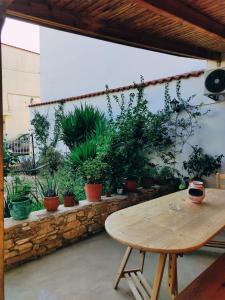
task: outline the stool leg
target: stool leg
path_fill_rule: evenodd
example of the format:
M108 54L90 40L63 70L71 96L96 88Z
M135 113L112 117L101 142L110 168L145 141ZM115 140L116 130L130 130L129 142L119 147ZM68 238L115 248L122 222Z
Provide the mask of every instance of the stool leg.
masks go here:
M116 290L120 281L123 276L123 273L129 259L130 255L132 251L132 248L131 247L127 247L125 254L122 260L118 270L116 276L114 284L114 287Z
M168 286L171 297L171 299L174 299L176 295L177 297L178 292L177 275L177 255L175 254L170 254L169 256L168 273Z
M163 275L165 265L167 254L165 253L161 253L160 255L158 264L155 277L154 280L151 296L150 300L157 300L158 298L161 285L161 283Z
M144 251L140 251L141 261L141 265L140 270L142 274L143 272L145 260L145 252Z

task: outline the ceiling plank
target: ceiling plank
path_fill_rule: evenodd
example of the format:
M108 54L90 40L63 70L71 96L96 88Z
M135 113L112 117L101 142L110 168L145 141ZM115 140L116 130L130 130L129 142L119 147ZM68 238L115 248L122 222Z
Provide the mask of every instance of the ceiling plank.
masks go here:
M162 39L142 32L138 32L121 26L114 27L108 22L99 21L95 18L89 18L87 17L83 18L79 15L73 14L68 10L58 9L53 6L51 8L42 2L31 1L29 5L27 5L23 2L15 1L6 12L8 16L23 20L25 20L45 26L75 33L108 41L139 48L172 54L198 58L202 58L216 60L220 60L221 55L217 52L198 47L194 45L189 45L180 43L175 40Z
M10 6L15 0L2 0L0 5L4 5L6 7Z
M225 29L224 25L217 22L211 19L200 12L191 8L191 7L186 5L178 0L138 0L139 3L145 8L154 13L159 14L170 19L175 20L181 23L181 24L185 23L194 26L198 30L204 30L218 37L225 39Z

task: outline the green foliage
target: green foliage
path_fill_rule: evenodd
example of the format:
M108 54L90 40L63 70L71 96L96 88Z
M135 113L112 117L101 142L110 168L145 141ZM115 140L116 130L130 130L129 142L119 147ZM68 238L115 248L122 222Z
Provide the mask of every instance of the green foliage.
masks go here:
M55 109L55 113L54 120L55 120L53 132L53 136L51 142L51 146L54 147L58 144L57 143L61 137L62 133L62 128L61 124L62 120L64 117L64 106L62 102L61 104L59 104L58 108Z
M183 162L183 167L188 173L188 174L191 178L195 178L200 179L204 176L209 176L217 172L221 166L222 159L225 155L220 155L212 156L204 153L204 151L201 147L195 146L192 147L193 150L188 160Z
M34 212L34 210L42 209L43 205L39 200L35 194L35 188L32 182L25 179L17 176L17 177L10 179L12 181L8 182L5 182L6 197L5 200L4 217L8 218L9 217L11 216L10 211L10 209L14 206L11 204L15 203L19 203L24 202L28 200L30 200L31 208Z
M80 176L85 182L86 183L93 183L91 184L98 183L103 183L108 177L110 173L110 169L109 165L97 157L93 159L89 159L84 162L82 166L79 167L78 172L78 173Z
M24 180L22 180L18 177L17 177L10 182L11 183L6 183L7 199L10 202L21 202L29 200L31 195L31 184L28 182Z
M61 153L51 146L50 146L43 152L42 152L39 158L38 163L39 166L45 165L45 172L49 172L51 176L56 172L58 171L61 166L62 168L62 166L64 162L64 158L61 154Z
M36 111L35 110L33 119L31 121L31 125L33 126L34 130L34 136L38 147L40 151L45 151L48 145L49 134L50 124L47 118L47 115L42 115L38 112Z
M21 157L20 157L19 161L20 165L20 169L19 172L27 175L35 175L37 174L37 170L35 168L33 158L29 156L23 156Z
M59 191L64 195L75 195L76 191L75 184L75 175L74 173L68 165L64 165L63 167L59 169L57 173L55 174L55 178L58 183Z
M87 160L91 158L95 158L97 154L97 139L98 138L94 137L89 140L86 140L84 143L80 144L76 147L74 147L69 155L69 162L72 168L75 170L80 166Z
M39 190L43 197L55 197L59 195L58 191L58 187L56 182L54 178L47 176L45 176L42 180L38 181Z
M61 120L62 134L61 138L64 142L69 148L71 150L76 147L82 143L86 142L90 137L96 134L96 132L103 132L106 124L106 120L104 114L97 109L91 106L86 105L79 107L75 107L73 112L70 112L68 115L64 115Z
M4 141L3 146L3 153L4 169L4 177L8 176L9 175L11 171L13 166L18 162L18 156L14 155L10 149L8 147L6 141Z
M157 165L156 165L152 163L150 164L145 166L144 170L143 168L142 176L153 178L156 178L158 176L158 172Z
M36 211L44 209L44 206L42 201L34 201L33 203L32 201L31 211Z
M42 160L47 154L46 161L48 157L49 159L49 154L52 153L54 157L55 153L56 155L56 150L53 154L53 150L56 146L58 142L61 135L61 121L64 116L64 113L63 104L60 104L55 110L55 121L53 125L53 133L51 136L50 131L52 130L50 122L48 120L48 115L43 115L36 111L34 112L34 116L32 120L31 119L31 124L33 127L33 132L36 143L39 150L39 153L41 157L42 155ZM50 162L49 165L50 165L54 162ZM53 169L54 171L54 167L53 165ZM50 169L51 171L51 166Z
M114 119L112 113L112 101L108 92L107 97L108 110L110 126L109 130L110 138L107 142L106 152L104 156L105 161L108 163L112 171L112 182L114 186L124 181L125 178L138 177L141 175L147 159L149 138L149 123L151 115L148 109L148 103L144 96L144 82L142 77L141 80L141 84L136 85L137 90L137 94L131 93L126 105L125 97L122 93L121 97L113 96L114 99L120 108L120 112Z
M199 121L201 117L209 112L209 110L202 112L202 104L198 105L192 105L191 103L195 97L195 95L190 96L186 99L182 97L181 92L181 81L179 80L176 85L176 100L179 104L180 110L178 113L172 111L170 107L171 99L169 92L169 83L166 84L165 89L165 104L164 109L159 113L164 115L164 127L166 128L165 137L169 142L165 148L163 147L159 154L162 160L173 168L175 173L176 167L176 161L178 157L183 151L185 145L189 145L189 140L195 133L196 129L200 128ZM166 139L162 139L163 143Z

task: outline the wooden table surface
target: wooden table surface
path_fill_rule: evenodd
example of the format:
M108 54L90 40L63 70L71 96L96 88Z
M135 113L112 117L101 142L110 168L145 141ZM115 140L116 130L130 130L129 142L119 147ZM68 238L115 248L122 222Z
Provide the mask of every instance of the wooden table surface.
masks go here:
M206 197L202 204L197 204L191 203L187 196L187 190L174 193L127 208L114 213L107 218L105 225L106 230L110 236L121 243L131 247L149 252L164 253L184 253L193 251L201 247L205 244L221 230L225 227L225 190L213 189L206 189Z

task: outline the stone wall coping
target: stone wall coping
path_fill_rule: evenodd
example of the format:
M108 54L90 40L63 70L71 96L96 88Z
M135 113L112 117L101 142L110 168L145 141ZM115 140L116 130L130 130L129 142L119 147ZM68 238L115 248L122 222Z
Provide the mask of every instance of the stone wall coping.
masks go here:
M57 217L61 215L66 215L72 213L77 212L81 210L90 209L99 205L106 202L119 201L124 200L128 198L128 195L116 195L116 194L109 197L102 196L101 201L97 202L91 202L87 200L83 200L79 202L79 205L76 205L72 207L64 207L64 205L60 205L57 211L53 212L49 212L44 209L32 212L31 213L27 219L23 220L15 220L11 217L12 218L4 218L4 228L5 232L10 229L17 226L26 226L28 222L29 223L34 222L38 222L44 219L48 219Z

